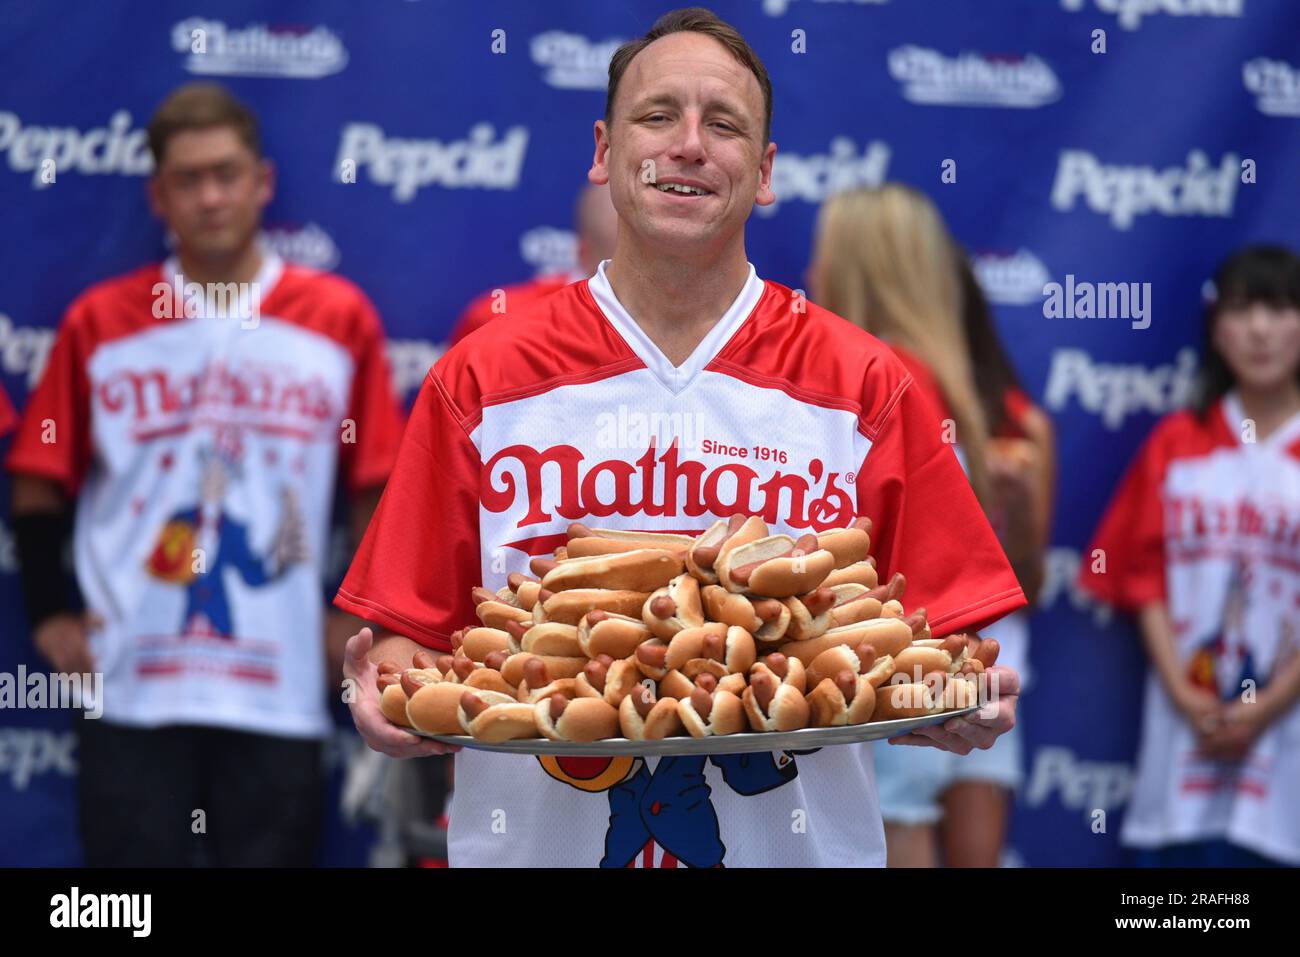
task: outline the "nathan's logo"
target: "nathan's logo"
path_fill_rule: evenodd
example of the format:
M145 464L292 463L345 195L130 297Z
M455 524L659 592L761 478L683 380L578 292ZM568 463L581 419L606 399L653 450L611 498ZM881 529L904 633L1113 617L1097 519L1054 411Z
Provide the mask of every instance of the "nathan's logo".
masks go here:
M233 424L313 441L331 433L340 417L330 387L318 376L297 379L289 368L245 361L235 370L218 361L193 374L179 374L165 368L115 371L99 382L93 392L100 407L107 413L129 416L133 437L140 441L185 432L197 424Z
M1247 91L1257 96L1256 104L1261 113L1270 115L1292 117L1300 116L1300 68L1282 61L1259 57L1246 62L1243 66L1243 82Z
M529 137L527 127L515 126L507 130L498 142L493 125L485 123L476 124L464 140L412 139L388 137L380 127L365 123L348 123L343 130L334 175L341 183L355 183L361 170L365 169L372 183L392 187L392 198L403 203L411 201L418 190L430 185L439 185L448 189L482 188L507 190L517 188Z
M1042 261L1032 251L1022 248L1013 253L982 252L972 256L972 268L989 301L996 304L1023 305L1041 301L1043 287L1051 281L1051 275Z
M1232 215L1237 187L1243 174L1239 157L1233 153L1224 154L1217 167L1211 167L1204 151L1193 149L1188 153L1186 166L1158 169L1153 167L1103 164L1091 153L1079 150L1061 150L1050 200L1053 207L1062 212L1073 209L1076 199L1082 197L1090 211L1107 215L1115 229L1128 230L1137 216L1153 213L1165 216L1202 216L1227 217Z
M175 24L172 29L172 48L179 53L187 53L183 64L188 72L201 75L271 77L314 79L337 73L347 65L348 55L339 37L323 25L311 29L288 27L269 28L262 24L253 24L240 29L232 29L223 21L192 17Z
M572 231L543 226L530 229L521 235L519 246L521 258L532 267L537 276L572 272L577 264L577 234Z
M873 141L859 153L855 142L847 137L836 137L831 142L828 153L802 155L779 152L773 164L772 187L777 201L769 206L754 206L758 215L771 215L783 201L796 200L819 204L832 194L858 187L877 187L885 180L891 153L888 145L881 141Z
M269 228L262 233L261 239L265 245L286 260L317 270L330 271L338 265L340 257L339 249L330 235L321 227L313 222L300 227L280 226Z
M550 86L563 89L605 90L608 82L608 66L613 53L624 41L618 38L595 42L581 35L552 30L533 37L530 43L530 51L533 62L545 69L544 80Z
M1170 560L1195 560L1204 549L1230 546L1239 549L1261 550L1266 554L1286 553L1277 556L1292 563L1300 546L1300 526L1285 509L1279 506L1258 506L1244 499L1233 502L1207 502L1195 497L1171 496L1164 503L1164 522Z
M1143 17L1162 14L1178 17L1190 16L1243 17L1245 0L1092 0L1099 11L1116 15L1120 26L1125 29L1136 30L1141 25ZM1068 11L1080 11L1085 9L1087 0L1061 0L1061 6Z
M499 514L515 507L522 493L529 508L517 524L519 528L551 522L557 517L571 521L610 516L685 516L758 514L770 525L783 524L795 529L810 528L817 532L849 525L856 515L853 496L845 487L853 484L855 475L827 472L820 458L809 461L808 476L776 470L764 480L758 471L734 462L711 468L698 461L680 458L676 443L660 454L653 440L635 462L622 459L589 462L583 452L571 445L557 445L541 451L525 445L512 445L498 451L486 465L487 477L481 496L482 507ZM547 481L543 496L543 471Z
M892 49L887 57L890 75L903 85L902 93L905 99L919 104L1031 108L1041 106L1059 98L1061 94L1060 82L1048 64L1036 55L998 56L967 51L951 58L936 50L912 45Z

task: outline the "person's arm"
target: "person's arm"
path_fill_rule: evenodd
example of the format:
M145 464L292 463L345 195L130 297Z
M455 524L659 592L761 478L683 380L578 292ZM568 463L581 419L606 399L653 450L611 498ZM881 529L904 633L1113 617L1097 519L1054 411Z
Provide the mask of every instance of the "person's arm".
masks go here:
M1267 685L1257 691L1253 699L1245 696L1223 707L1219 714L1219 721L1201 735L1201 751L1209 757L1221 760L1238 761L1243 759L1260 735L1275 722L1281 719L1295 708L1300 696L1300 653L1293 649L1287 657L1279 660Z
M1166 693L1177 708L1198 733L1206 729L1206 722L1215 722L1220 709L1220 703L1215 695L1193 685L1188 681L1178 662L1172 622L1166 604L1162 601L1151 601L1138 608L1137 619L1147 656Z
M61 673L93 673L95 668L89 646L87 617L69 598L76 591L62 560L71 534L71 507L61 486L56 480L16 472L12 482L12 516L23 595L35 649Z
M327 606L325 636L328 686L336 689L343 680L343 663L347 641L368 623L362 619L339 609L331 603ZM379 501L382 489L375 486L361 491L352 496L348 512L349 551L354 554L359 546ZM403 668L409 667L410 657L418 646L405 655L405 664L398 661L401 656L396 650L405 646L393 644L394 654L385 659L372 654L371 661L392 660ZM390 638L384 637L375 642L375 652L387 646ZM400 640L415 645L408 638Z

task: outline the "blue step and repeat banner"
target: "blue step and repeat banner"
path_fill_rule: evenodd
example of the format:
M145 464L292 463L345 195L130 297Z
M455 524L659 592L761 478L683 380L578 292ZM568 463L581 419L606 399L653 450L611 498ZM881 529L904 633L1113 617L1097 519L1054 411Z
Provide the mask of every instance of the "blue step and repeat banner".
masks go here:
M1124 860L1117 837L1130 786L1144 662L1133 626L1086 601L1071 585L1089 535L1124 466L1157 417L1185 401L1198 364L1202 289L1216 262L1241 243L1268 240L1299 246L1300 4L1286 0L719 0L712 7L741 30L769 67L775 91L776 205L753 214L747 248L761 276L802 287L818 203L840 188L900 179L930 194L975 260L1025 387L1057 423L1061 477L1043 606L1033 622L1033 687L1020 708L1028 744L1007 862L1026 865L1112 865ZM88 284L163 256L166 239L144 203L150 163L143 126L171 87L198 77L222 79L260 112L279 187L267 219L267 239L288 257L356 280L382 312L397 382L409 402L464 304L481 291L573 263L572 205L592 155L592 123L603 111L607 58L619 43L644 31L669 5L637 0L391 0L258 3L246 0L0 2L0 210L0 379L18 406L40 376L62 309ZM79 859L74 823L75 746L67 712L0 710L0 864L75 864ZM0 482L0 673L49 668L34 655L21 611L5 478ZM1046 284L1149 283L1146 315L1123 320L1047 316ZM363 861L366 836L335 821L326 861ZM355 738L343 714L334 755ZM356 160L355 183L338 176L344 158ZM52 157L58 178L47 184L40 169Z

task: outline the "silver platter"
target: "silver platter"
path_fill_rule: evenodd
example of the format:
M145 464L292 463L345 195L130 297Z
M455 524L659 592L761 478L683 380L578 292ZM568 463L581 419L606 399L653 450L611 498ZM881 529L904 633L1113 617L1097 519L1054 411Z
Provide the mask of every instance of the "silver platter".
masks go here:
M943 723L951 718L969 714L978 710L976 706L929 716L830 728L810 728L789 732L747 733L702 738L678 737L652 741L635 741L623 738L612 738L586 744L552 741L545 738L516 740L497 744L486 743L466 735L435 735L416 731L412 733L449 744L493 752L534 755L579 756L684 756L813 749L833 745L866 742L899 736L915 729Z

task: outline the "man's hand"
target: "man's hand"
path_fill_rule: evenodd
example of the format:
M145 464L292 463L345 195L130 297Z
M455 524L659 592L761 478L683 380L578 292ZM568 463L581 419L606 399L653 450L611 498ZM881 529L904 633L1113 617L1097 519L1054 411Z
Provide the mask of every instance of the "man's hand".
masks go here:
M396 758L410 758L457 752L460 748L411 734L390 723L380 709L377 683L379 672L377 666L367 656L373 645L373 634L370 628L364 627L347 641L343 666L344 686L353 720L361 736L372 749Z
M102 626L102 619L92 613L79 614L67 613L51 616L43 621L34 632L33 641L37 650L54 668L57 673L95 673L95 664L89 645L88 633Z
M1020 687L1017 671L1005 666L995 666L984 673L988 676L989 700L980 710L964 716L952 718L941 724L921 728L897 738L889 739L889 744L934 747L964 755L976 748L987 749L992 747L998 736L1010 730L1015 724L1015 713Z
M1265 710L1253 702L1234 701L1221 709L1214 719L1205 721L1199 733L1199 751L1206 757L1217 761L1239 762L1245 759L1255 742L1268 726L1268 719Z

